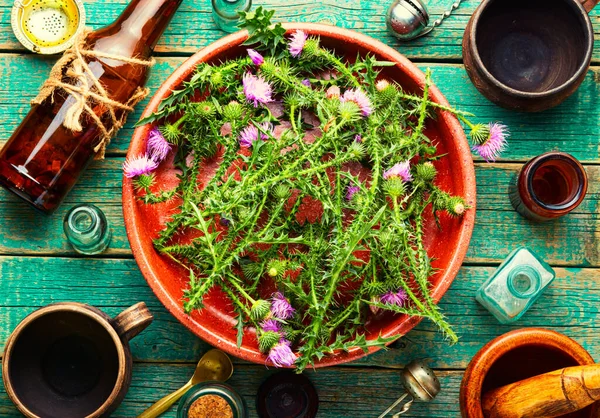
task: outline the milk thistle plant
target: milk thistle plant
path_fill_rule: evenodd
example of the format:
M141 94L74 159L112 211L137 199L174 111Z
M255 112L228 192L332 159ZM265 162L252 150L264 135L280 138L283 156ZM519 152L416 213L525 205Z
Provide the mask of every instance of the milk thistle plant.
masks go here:
M431 102L429 98L430 74L428 70L422 95L412 95L379 74L381 67L394 65L366 55L351 63L320 45L320 41L298 30L286 38L284 29L270 22L273 13L260 9L242 16L242 26L250 30L248 55L218 64L200 64L191 79L160 104L158 111L138 124L153 123L146 153L125 162L125 175L133 178L139 199L150 205L179 197L182 204L154 241L155 248L189 270L189 284L184 293L183 307L187 313L202 308L205 295L218 286L228 295L238 319L238 343L246 331L256 333L259 348L275 366L304 368L340 349L382 347L399 336L366 338L365 326L374 315L401 314L431 319L452 343L458 339L430 295L430 277L435 273L425 248L423 226L426 210L431 207L435 215L462 216L468 208L462 197L450 195L436 186L437 145L424 134L424 127L436 109L451 112L467 123L470 114ZM181 183L172 191L155 192L153 169L173 151ZM487 125L471 125L476 132L474 145L484 147L494 135L494 148L489 157L500 149L497 138L507 132ZM200 183L197 178L207 164L217 162L214 174Z

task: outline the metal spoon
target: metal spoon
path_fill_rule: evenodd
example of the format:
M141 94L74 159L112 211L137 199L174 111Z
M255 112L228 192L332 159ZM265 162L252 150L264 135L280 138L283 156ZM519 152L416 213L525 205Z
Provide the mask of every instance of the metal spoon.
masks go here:
M415 400L426 402L430 401L435 398L440 391L440 383L432 369L427 366L423 361L412 361L402 370L401 377L402 383L407 392L403 395L377 418L382 418L387 415L403 401L406 397L410 395L412 399L403 406L400 412L393 415L393 418L396 418L408 411Z
M211 349L202 356L197 365L194 373L191 379L180 389L164 397L140 414L137 418L153 418L158 416L165 412L193 386L201 382L210 380L225 381L229 379L233 372L233 366L230 359L223 351L216 349Z

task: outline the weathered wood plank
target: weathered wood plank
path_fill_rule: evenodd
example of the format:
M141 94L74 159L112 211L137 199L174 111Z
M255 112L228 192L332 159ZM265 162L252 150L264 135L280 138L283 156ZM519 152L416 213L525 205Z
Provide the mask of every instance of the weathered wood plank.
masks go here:
M429 36L414 41L401 43L385 30L385 13L391 2L377 2L370 0L329 0L325 2L307 0L300 2L282 2L278 0L266 0L256 4L269 9L277 9L276 18L281 21L322 22L353 29L373 37L398 49L408 56L423 59L460 59L462 55L461 45L464 29L471 15L480 1L464 2L457 11ZM218 30L212 19L210 2L195 2L191 0L185 0L161 40L156 50L161 53L192 53L225 35L225 33ZM124 0L112 1L92 0L85 3L88 25L95 28L108 24L116 18L128 2ZM10 18L11 0L0 0L0 50L23 50L11 31ZM446 0L431 0L426 2L433 20L451 5ZM600 11L594 10L591 15L597 39L600 33ZM600 60L600 44L594 47L594 61Z
M508 198L507 190L510 179L519 168L520 164L493 164L479 163L476 169L478 188L478 210L473 237L466 261L470 263L499 263L518 242L533 247L546 259L553 264L569 266L600 266L600 219L598 213L600 186L597 182L591 180L587 198L575 212L554 222L538 224L525 220L513 210ZM0 212L3 216L2 228L0 228L0 254L23 254L74 255L73 251L64 237L61 220L72 205L83 202L94 203L104 210L113 226L113 240L105 256L130 256L131 253L124 228L121 204L121 175L120 170L121 158L111 158L101 162L94 162L57 212L51 218L37 213L4 190L0 190ZM590 179L600 178L600 167L590 164L587 168Z
M395 370L332 368L315 372L306 372L318 391L320 401L318 418L352 418L377 416L401 395L402 389L399 379L399 372ZM119 408L112 416L116 418L128 418L136 416L155 401L185 384L193 372L194 364L183 365L134 363L132 384L126 398ZM458 395L462 372L456 371L441 371L437 373L443 389L436 399L430 403L415 403L406 417L442 418L459 416ZM257 417L255 402L257 390L266 377L274 373L259 366L237 366L233 375L229 382L245 399L251 418ZM5 417L17 417L21 416L12 404L5 393L0 391L0 416ZM161 417L176 417L176 405Z
M580 89L568 100L558 108L539 114L525 114L503 110L495 106L480 95L470 82L469 78L461 65L430 64L419 64L420 68L432 67L434 81L454 106L477 114L476 122L502 121L508 125L512 133L509 149L503 154L503 160L525 160L547 150L559 149L572 154L581 161L596 162L600 160L598 142L600 138L600 119L588 111L600 105L600 67L594 67L589 73ZM8 54L0 54L0 121L0 145L9 138L29 109L29 103L46 77L53 62L51 58L46 58ZM144 101L137 109L125 127L113 141L108 149L111 154L125 154L133 131L132 127L148 101ZM148 83L153 92L185 58L159 58Z
M125 308L139 301L145 301L156 318L153 324L143 333L132 341L132 350L135 360L147 362L194 362L207 346L183 327L165 310L146 284L133 260L111 259L101 260L29 257L0 257L0 294L4 295L0 308L0 350L13 328L29 313L38 307L61 301L76 301L92 304L104 310L110 315L115 315ZM474 298L476 290L495 269L491 267L463 267L451 288L442 300L441 306L461 338L455 346L449 347L432 324L425 321L387 350L350 364L356 366L366 365L395 368L414 358L430 358L434 367L444 369L464 369L474 354L489 340L512 329L534 326L551 328L569 335L587 348L595 359L600 359L600 342L597 337L600 328L598 313L600 298L600 269L556 269L557 277L549 289L522 319L512 326L500 325Z

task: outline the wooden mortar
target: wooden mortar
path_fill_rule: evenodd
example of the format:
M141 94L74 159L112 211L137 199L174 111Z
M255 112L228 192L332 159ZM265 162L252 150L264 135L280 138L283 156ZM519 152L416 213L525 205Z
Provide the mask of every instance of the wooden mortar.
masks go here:
M540 328L525 328L507 333L498 337L487 344L474 356L466 370L460 387L460 405L462 418L485 418L482 406L482 396L491 390L532 377L567 367L594 364L594 360L586 350L576 342L563 334ZM600 411L595 403L581 410L564 416L571 418L600 418Z

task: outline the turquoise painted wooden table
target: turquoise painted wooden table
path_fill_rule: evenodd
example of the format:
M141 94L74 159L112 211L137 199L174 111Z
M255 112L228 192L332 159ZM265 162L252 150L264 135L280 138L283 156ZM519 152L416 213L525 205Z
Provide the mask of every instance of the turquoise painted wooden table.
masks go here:
M482 97L470 83L461 63L461 41L464 28L479 0L464 1L462 7L429 37L401 45L385 31L384 14L390 1L360 0L299 1L255 0L255 4L277 9L280 20L327 22L360 31L390 44L423 67L432 67L436 83L454 106L476 113L482 122L499 119L511 127L510 147L497 164L476 163L478 194L476 227L464 267L441 304L461 338L458 344L450 348L431 325L424 322L388 350L344 366L307 373L317 387L321 400L319 417L374 417L400 394L399 369L412 358L428 357L441 379L442 392L433 403L416 405L407 416L432 417L459 417L458 392L463 371L474 353L492 338L517 327L540 326L563 332L585 346L596 360L600 360L598 309L600 305L600 43L596 42L592 66L580 90L560 107L542 114L528 115L501 110ZM93 163L61 208L51 218L39 215L0 189L0 350L15 325L37 307L62 300L90 303L113 315L138 301L145 301L155 315L155 322L131 344L135 362L131 390L114 417L134 417L154 401L186 383L193 371L195 362L208 347L168 314L147 286L132 257L124 230L121 207L121 166L132 131L131 122L111 144L106 160ZM587 198L574 213L553 223L532 224L513 212L506 193L509 179L525 160L550 149L568 152L584 162L591 181ZM516 326L499 325L474 299L475 291L515 246L528 245L555 267L558 277L542 298ZM11 0L0 0L0 144L7 139L27 112L29 102L48 73L55 58L46 58L26 53L10 31ZM224 35L213 25L209 0L185 0L158 47L158 59L148 86L154 90L180 63L197 50ZM62 235L62 218L69 207L82 202L94 203L105 211L114 227L114 236L109 252L95 258L83 258L74 254ZM254 397L259 384L270 372L264 366L235 361L236 371L230 382L245 396L254 417ZM114 20L128 0L87 0L88 23L96 28ZM20 415L0 389L0 417ZM450 0L429 0L430 11L436 16L450 5ZM597 41L600 40L600 9L591 13ZM144 104L130 120L136 120ZM173 408L166 416L176 416Z

